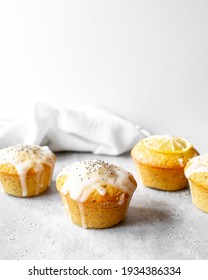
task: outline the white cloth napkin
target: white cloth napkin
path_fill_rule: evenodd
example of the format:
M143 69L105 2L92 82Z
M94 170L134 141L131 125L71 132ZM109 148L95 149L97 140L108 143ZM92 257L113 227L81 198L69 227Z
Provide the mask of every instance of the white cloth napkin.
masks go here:
M139 140L149 135L147 131L136 125L100 107L89 105L70 108L66 109L39 102L35 106L34 110L31 114L12 122L8 122L1 127L0 132L0 148L2 148L20 143L26 144L47 145L52 151L75 151L92 152L96 154L118 155L130 150Z

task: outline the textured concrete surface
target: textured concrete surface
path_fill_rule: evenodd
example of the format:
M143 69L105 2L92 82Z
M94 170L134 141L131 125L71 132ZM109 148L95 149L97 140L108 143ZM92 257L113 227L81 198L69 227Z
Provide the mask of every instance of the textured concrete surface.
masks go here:
M46 192L40 196L35 198L16 198L0 192L0 259L208 259L208 237L207 233L208 223L208 215L198 209L192 204L189 189L172 193L150 189L139 185L133 197L127 216L126 220L116 227L102 230L87 230L70 223L66 214L60 198L55 188L55 178L61 168L70 163L79 160L94 158L100 158L122 166L131 172L138 178L136 174L135 168L129 155L118 157L97 156L85 153L61 153L57 155L57 162L53 178L53 182L51 188ZM195 137L190 138L200 152L204 152L208 151L208 144L204 141Z

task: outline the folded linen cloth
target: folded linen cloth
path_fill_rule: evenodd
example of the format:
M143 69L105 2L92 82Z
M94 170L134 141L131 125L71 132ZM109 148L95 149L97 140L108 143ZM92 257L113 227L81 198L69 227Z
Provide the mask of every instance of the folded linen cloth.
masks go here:
M29 115L11 122L1 123L0 136L0 148L2 148L20 143L26 144L47 145L52 151L73 151L92 152L96 154L119 155L131 149L136 142L150 134L147 131L136 125L116 115L105 109L91 105L75 107L66 109L39 102L35 104L33 112Z

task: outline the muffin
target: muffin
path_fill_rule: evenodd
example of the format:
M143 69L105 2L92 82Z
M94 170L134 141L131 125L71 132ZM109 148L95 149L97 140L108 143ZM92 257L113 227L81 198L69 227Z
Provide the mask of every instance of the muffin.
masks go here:
M64 168L58 175L56 183L57 189L60 193L67 212L73 223L86 228L107 228L116 225L124 219L132 196L136 188L136 182L133 176L128 172L122 168L101 160L88 160L74 163Z
M188 162L185 168L185 175L188 179L191 191L192 199L193 203L200 209L207 213L208 213L208 154L203 154L205 155L201 155L194 158Z
M142 182L145 186L157 189L169 191L174 191L182 189L188 186L188 182L184 174L184 169L187 162L192 158L199 154L193 147L190 142L183 138L177 137L173 137L166 135L155 135L150 137L149 137L142 140L132 149L131 154L137 169L140 178Z
M47 146L42 147L33 145L27 145L19 144L17 145L8 147L0 150L0 183L5 192L8 194L19 197L25 197L36 196L40 194L46 190L50 185L55 162L55 156L50 150Z

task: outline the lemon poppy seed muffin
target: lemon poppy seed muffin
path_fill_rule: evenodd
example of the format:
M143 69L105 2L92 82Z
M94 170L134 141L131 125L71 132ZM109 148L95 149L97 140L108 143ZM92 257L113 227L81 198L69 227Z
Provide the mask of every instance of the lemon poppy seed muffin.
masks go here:
M122 168L105 162L101 160L88 160L74 163L64 168L58 175L56 185L69 216L74 224L76 224L85 228L107 228L115 225L122 221L125 217L132 195L136 188L136 182L132 175Z
M155 135L150 137L149 137L142 140L132 149L131 154L137 169L140 178L144 185L145 186L157 189L170 191L174 191L182 189L188 186L188 182L184 174L184 169L187 162L192 158L199 154L193 147L190 142L183 138L177 137L173 137L166 135Z
M0 182L2 187L6 193L15 196L21 197L25 197L36 196L45 191L50 185L55 162L55 156L50 150L47 146L42 147L33 145L27 145L19 144L17 145L8 147L0 150Z
M185 168L185 174L189 182L192 198L193 203L200 209L207 213L208 213L208 154L204 154L196 157L190 160L187 164Z

